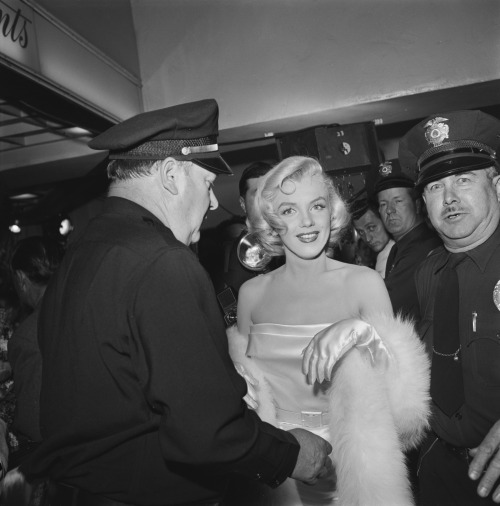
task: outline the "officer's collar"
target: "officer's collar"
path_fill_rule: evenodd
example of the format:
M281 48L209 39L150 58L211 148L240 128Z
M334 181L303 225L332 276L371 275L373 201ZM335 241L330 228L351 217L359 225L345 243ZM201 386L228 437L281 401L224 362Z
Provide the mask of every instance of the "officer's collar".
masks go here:
M119 212L121 214L125 214L137 217L142 217L143 220L152 222L156 225L163 225L161 221L151 212L139 204L131 200L121 197L116 196L106 197L104 208L104 212L113 213Z
M493 254L500 245L500 222L496 229L488 239L477 247L465 252L467 256L471 258L483 273ZM452 253L443 248L445 253L441 261L436 266L435 272L437 272L444 267L454 253Z

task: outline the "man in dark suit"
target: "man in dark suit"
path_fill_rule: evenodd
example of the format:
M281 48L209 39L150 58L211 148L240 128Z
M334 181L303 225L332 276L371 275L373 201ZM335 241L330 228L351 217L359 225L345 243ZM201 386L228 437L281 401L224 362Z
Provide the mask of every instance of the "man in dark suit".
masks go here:
M394 244L395 244L387 232L378 212L378 206L370 199L362 199L354 202L350 209L354 226L362 241L367 244L376 255L375 270L380 274L383 279L385 278L386 266L388 256Z
M417 323L420 319L420 313L414 276L417 268L432 250L440 245L441 241L434 231L427 225L422 212L422 203L414 186L414 181L408 176L400 172L391 172L392 167L386 163L380 171L381 175L375 186L376 197L378 201L380 215L386 229L392 236L395 242L388 256L386 266L385 283L390 297L394 312L411 318ZM408 467L414 495L418 496L418 483L417 474L419 450L415 449L407 452Z
M414 187L414 181L408 176L400 172L390 172L386 170L381 171L381 175L375 186L374 192L378 202L380 215L386 229L391 235L396 243L392 248L387 259L385 281L392 304L394 312L409 316L418 321L420 316L414 279L414 274L417 267L433 249L441 244L440 239L424 220L420 198Z
M188 245L198 241L204 215L219 204L212 190L216 175L232 173L218 152L218 107L215 100L204 100L141 114L109 129L89 143L92 148L110 151L108 173L112 184L102 213L91 222L82 236L68 249L64 261L46 291L40 313L39 339L43 360L43 374L40 409L43 443L20 469L30 479L46 473L54 483L51 504L117 506L216 505L222 500L230 473L239 473L275 487L289 476L313 483L328 465L329 443L305 430L285 432L261 421L245 404L246 384L236 371L228 353L225 330L211 281Z

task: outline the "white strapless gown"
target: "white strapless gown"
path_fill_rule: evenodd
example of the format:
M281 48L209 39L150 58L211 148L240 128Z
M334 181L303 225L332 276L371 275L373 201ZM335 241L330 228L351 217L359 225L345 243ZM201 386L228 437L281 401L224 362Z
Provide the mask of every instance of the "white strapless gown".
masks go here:
M330 383L326 382L312 385L308 384L306 376L302 373L302 352L307 346L314 335L331 324L303 325L261 324L251 325L247 353L264 374L277 407L278 426L285 430L299 427L310 431L329 441L328 411L329 399L327 393ZM275 490L270 490L270 496L262 504L277 506L318 506L335 504L335 476L333 475L319 481L314 486L306 485L290 478ZM305 424L301 423L300 419L305 420Z

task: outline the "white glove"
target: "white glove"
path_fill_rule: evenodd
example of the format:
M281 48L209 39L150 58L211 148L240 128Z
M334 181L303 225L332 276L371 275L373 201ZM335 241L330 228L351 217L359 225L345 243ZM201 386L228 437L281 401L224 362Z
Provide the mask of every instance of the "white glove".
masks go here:
M234 364L235 368L239 375L243 377L247 384L247 394L243 398L249 408L255 410L258 408L257 395L256 387L258 386L258 380L253 377L250 373L248 373L242 364L235 362Z
M326 380L330 381L332 371L335 364L348 351L355 346L362 354L367 354L373 366L382 367L387 367L391 358L389 351L374 328L362 320L353 318L342 320L324 329L316 334L303 352L302 372L308 377L308 383L313 384L316 380L320 383Z

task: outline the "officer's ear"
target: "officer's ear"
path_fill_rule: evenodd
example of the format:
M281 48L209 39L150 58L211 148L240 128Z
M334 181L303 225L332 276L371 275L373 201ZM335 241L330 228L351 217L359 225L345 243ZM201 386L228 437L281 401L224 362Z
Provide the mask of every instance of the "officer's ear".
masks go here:
M160 161L158 167L158 173L161 183L162 187L168 191L173 195L177 195L179 192L179 182L183 169L180 163L173 158L169 157L165 159Z
M16 271L14 275L15 279L15 281L21 292L26 292L27 280L28 279L25 273L21 271Z
M244 213L246 214L246 207L244 198L241 196L240 195L239 200L240 206Z
M494 187L496 191L497 199L500 203L500 174L494 177L493 180Z

